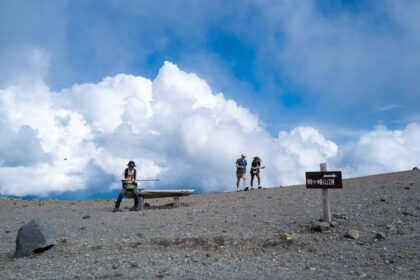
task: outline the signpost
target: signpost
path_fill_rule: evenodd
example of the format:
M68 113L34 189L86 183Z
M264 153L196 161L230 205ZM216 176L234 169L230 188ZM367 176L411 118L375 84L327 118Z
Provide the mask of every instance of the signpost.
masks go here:
M329 200L328 189L332 188L333 189L342 189L342 176L341 171L327 171L327 164L323 162L320 166L321 172L306 172L306 187L309 189L317 188L321 188L322 190L323 211L324 221L329 222L331 221L330 204Z

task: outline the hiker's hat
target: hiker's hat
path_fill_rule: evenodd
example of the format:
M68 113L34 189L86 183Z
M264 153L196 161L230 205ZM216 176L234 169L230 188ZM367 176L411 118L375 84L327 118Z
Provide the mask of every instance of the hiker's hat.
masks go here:
M128 161L130 162L126 165L130 167L135 167L136 166L134 161Z
M242 152L241 157L246 157L245 153L243 153Z

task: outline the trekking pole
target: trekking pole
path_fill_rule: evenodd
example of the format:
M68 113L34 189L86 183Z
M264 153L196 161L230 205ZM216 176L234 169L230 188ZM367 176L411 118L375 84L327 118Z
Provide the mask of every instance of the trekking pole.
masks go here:
M140 180L135 180L138 181L161 181L158 179L138 179Z

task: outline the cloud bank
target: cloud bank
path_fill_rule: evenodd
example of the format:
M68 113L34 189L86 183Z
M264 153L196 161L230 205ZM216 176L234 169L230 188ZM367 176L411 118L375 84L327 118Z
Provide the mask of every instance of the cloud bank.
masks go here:
M222 93L213 93L206 82L193 73L186 73L170 62L165 62L154 81L143 77L121 74L105 78L97 84L76 84L59 92L52 92L44 82L43 77L19 80L15 84L0 90L0 192L4 195L29 195L46 196L52 192L81 191L102 191L120 188L119 177L128 160L136 160L141 178L161 178L158 188L194 188L204 192L233 190L235 186L235 161L243 151L248 155L249 165L253 156L259 155L267 167L263 172L263 186L274 186L303 183L305 171L318 170L320 162L328 162L331 169L342 169L345 177L407 169L415 165L420 157L420 149L415 144L420 135L420 125L414 122L401 131L390 131L383 127L378 127L355 142L345 144L341 147L326 138L314 127L297 127L289 131L280 131L275 138L265 130L257 115L238 105L234 100L226 99ZM44 56L43 66L48 62L48 57ZM39 62L39 52L35 52L36 57Z

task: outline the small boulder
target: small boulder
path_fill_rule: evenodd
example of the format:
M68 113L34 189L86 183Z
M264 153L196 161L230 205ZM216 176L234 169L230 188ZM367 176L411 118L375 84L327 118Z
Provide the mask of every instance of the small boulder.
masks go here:
M330 224L331 227L338 227L338 223L334 221L331 221Z
M86 215L81 218L83 219L89 219L91 217L88 215Z
M297 235L293 233L284 233L280 235L280 238L285 241L292 241L297 239Z
M57 233L49 227L45 221L40 218L37 218L32 220L28 223L24 225L19 229L18 234L16 240L16 248L15 257L18 258L33 255L31 254L43 252L48 249L54 245L56 245L59 238Z
M395 224L387 224L386 226L387 230L394 231L396 230L396 228Z
M413 167L413 170L418 170L418 168L417 167Z
M382 232L377 232L375 236L376 238L376 239L380 240L384 240L385 238L385 234Z
M330 229L330 223L326 222L316 222L312 224L311 229L313 231L318 232L322 232Z
M344 237L354 239L358 239L359 237L359 232L353 229L351 229L347 231L348 232L344 234Z

